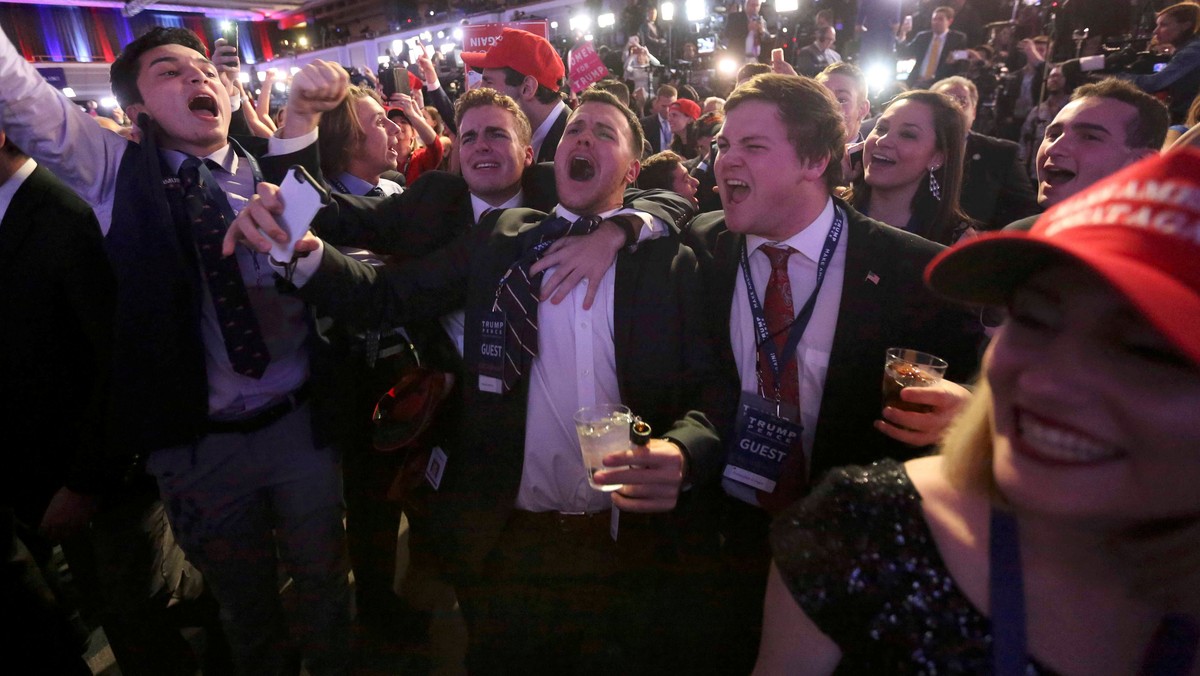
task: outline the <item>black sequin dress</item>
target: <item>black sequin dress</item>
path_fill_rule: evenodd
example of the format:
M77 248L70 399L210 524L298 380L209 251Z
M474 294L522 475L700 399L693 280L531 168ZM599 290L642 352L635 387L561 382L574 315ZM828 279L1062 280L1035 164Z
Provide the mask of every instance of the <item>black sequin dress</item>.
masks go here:
M812 621L842 649L843 657L836 674L987 674L991 672L991 623L971 603L953 581L936 546L921 509L921 499L901 464L886 459L867 468L849 467L832 471L807 499L786 511L773 525L771 537L775 561L794 598ZM1054 672L1031 663L1028 675L1050 675Z

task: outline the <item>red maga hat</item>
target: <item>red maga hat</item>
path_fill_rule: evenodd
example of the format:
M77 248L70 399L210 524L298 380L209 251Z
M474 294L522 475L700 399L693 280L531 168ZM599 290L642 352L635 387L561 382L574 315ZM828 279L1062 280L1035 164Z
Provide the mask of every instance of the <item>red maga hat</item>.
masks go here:
M698 119L701 115L701 108L697 103L688 99L679 99L669 105L669 109L676 110L694 120Z
M1045 212L1029 232L998 232L962 243L938 255L925 270L926 283L936 292L951 299L978 304L1000 304L1006 302L1013 290L1033 274L1060 262L1074 262L1095 271L1136 308L1171 342L1200 365L1200 152L1188 149L1143 160L1094 185Z
M529 32L505 27L497 41L487 52L463 52L461 56L464 63L469 67L474 69L511 68L524 75L533 77L539 84L553 91L558 91L560 82L565 74L565 69L561 58L551 44L543 38Z

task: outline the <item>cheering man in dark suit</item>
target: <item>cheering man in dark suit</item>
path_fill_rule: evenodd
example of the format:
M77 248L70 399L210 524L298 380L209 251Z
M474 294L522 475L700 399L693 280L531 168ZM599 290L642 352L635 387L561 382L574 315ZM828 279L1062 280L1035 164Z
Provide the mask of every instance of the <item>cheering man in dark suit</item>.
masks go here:
M279 293L265 256L246 251L231 259L220 259L220 236L261 178L278 181L292 164L307 163L316 176L316 128L321 113L344 97L348 76L341 66L320 61L309 64L294 76L284 126L258 147L231 142L229 90L198 36L188 30L157 27L127 45L112 66L113 92L142 132L140 145L102 128L46 82L5 37L0 35L0 101L5 132L93 206L117 286L110 406L106 416L115 449L144 460L156 478L177 539L215 592L238 669L246 673L278 673L290 660L289 637L277 581L281 558L298 590L294 613L305 666L313 674L343 673L349 666L350 612L339 466L328 418L314 408L329 401L308 393L320 387L323 374L303 303Z
M730 51L743 57L745 63L757 62L768 63L774 43L775 37L769 30L767 20L760 11L761 0L746 0L743 11L729 14L726 19L725 28L725 38L727 46Z
M727 520L726 551L731 573L720 615L728 621L723 642L729 660L724 673L744 673L752 666L768 564L766 529L771 514L789 505L829 468L849 464L866 464L885 457L905 458L934 441L968 393L952 383L911 392L912 400L934 407L923 414L881 408L880 386L886 348L903 345L935 354L949 361L952 379L966 380L977 370L978 320L935 298L922 284L922 269L942 247L862 216L829 193L839 183L845 128L837 103L820 84L808 79L769 74L755 77L732 94L726 104L727 120L718 138L716 170L724 211L698 216L685 235L697 254L705 286L709 334L723 370L722 383L749 403L759 395L772 404L761 412L801 428L784 461L772 467L774 485L734 480L737 470L725 469ZM737 427L731 429L730 466L745 467L736 454L744 436ZM763 362L767 343L774 345L780 369ZM760 324L770 337L763 339L756 328Z
M713 424L690 404L707 400L713 364L701 335L698 282L693 254L673 236L644 239L653 227L637 218L602 247L605 262L611 261L611 245L633 240L636 250L623 250L596 283L572 291L561 304L537 302L506 282L514 275L539 274L543 267L524 268L527 252L554 226L582 227L592 217L611 217L621 209L624 189L637 179L641 129L631 112L606 92L588 91L568 123L554 163L560 203L555 217L520 208L489 215L463 240L408 268L372 270L310 240L302 248L320 250L319 268L308 280L298 280L302 296L336 315L356 316L387 303L403 318L466 307L464 416L455 439L449 440L430 516L445 570L453 576L471 635L469 666L472 673L520 673L531 667L554 673L576 673L584 666L659 674L696 652L682 647L696 635L678 622L687 600L697 598L681 544L695 532L683 514L698 488L712 483L723 455ZM594 480L624 486L608 494L589 488L571 419L577 408L606 401L621 401L653 426L656 439L610 456ZM502 303L509 294L536 308L537 328L532 340L521 328L533 319ZM669 210L634 204L675 224L691 210L671 197ZM519 348L536 340L536 357L524 357ZM585 238L565 237L561 246L586 246ZM603 242L608 233L596 232L591 242Z

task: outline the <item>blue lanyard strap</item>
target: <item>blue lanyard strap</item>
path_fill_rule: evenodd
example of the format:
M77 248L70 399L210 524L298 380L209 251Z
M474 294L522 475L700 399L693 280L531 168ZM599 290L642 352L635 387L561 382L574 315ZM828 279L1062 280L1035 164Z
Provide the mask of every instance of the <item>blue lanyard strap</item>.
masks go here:
M991 512L989 547L989 590L993 644L992 652L993 674L997 676L1025 676L1028 667L1023 581L1018 540L1018 525L1013 513L993 508ZM1191 673L1200 643L1200 627L1193 617L1177 613L1168 613L1162 619L1144 654L1137 676L1184 676Z
M755 330L756 348L766 354L775 378L778 383L783 369L795 356L795 352L811 319L829 264L832 258L844 227L845 219L844 213L839 207L835 207L834 221L827 235L817 263L816 283L812 292L791 324L787 339L784 346L783 357L778 353L773 337L768 329L763 307L754 286L749 267L747 248L744 239L740 251L740 265L744 278Z
M993 676L1025 676L1027 661L1024 596L1018 537L1017 521L1012 513L993 508L991 512L989 543L989 599L993 640Z

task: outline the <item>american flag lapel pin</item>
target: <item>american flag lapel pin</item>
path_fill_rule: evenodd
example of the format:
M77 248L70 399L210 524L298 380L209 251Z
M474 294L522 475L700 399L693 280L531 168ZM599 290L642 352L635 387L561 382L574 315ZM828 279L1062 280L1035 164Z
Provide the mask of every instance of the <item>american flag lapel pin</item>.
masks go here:
M877 286L880 280L878 275L873 272L869 271L866 276L865 280Z

